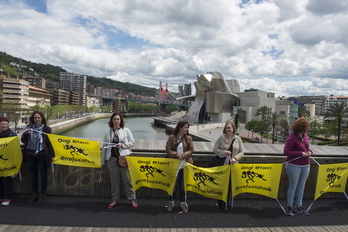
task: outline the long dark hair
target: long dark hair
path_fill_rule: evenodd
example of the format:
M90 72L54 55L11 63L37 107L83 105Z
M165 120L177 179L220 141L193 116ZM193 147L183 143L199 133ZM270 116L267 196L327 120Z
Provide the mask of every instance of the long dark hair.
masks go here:
M173 132L173 135L177 135L179 133L181 128L182 128L187 124L189 128L189 123L186 121L179 121L176 126ZM189 133L190 132L187 132L187 136Z
M123 118L121 114L117 112L114 112L111 116L109 121L108 124L110 128L113 128L114 127L113 122L113 118L118 115L119 116L121 121L120 123L120 127L123 128L124 128L124 122Z
M178 135L179 132L181 128L182 128L187 124L189 128L189 123L186 121L179 121L176 126L174 130L173 135ZM188 144L187 136L185 135L189 135L189 131L186 132L188 133L184 135L182 139L184 139L186 144Z
M34 111L31 116L30 119L30 124L35 124L34 117L35 114L39 114L42 120L42 124L43 122L44 126L47 126L47 121L43 113L44 112L38 111Z

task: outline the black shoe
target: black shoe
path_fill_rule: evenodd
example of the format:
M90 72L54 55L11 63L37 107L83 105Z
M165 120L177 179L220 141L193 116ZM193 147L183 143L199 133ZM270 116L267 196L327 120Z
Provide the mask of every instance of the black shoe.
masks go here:
M294 216L294 214L292 210L292 207L290 206L288 206L286 211L286 215L290 216Z
M293 210L293 212L300 214L304 214L308 216L309 215L308 211L304 210L304 208L302 206L298 207L295 206Z
M226 204L224 201L219 201L218 206L221 211L226 212L228 211Z
M43 204L45 201L46 196L41 194L37 203L39 205Z
M34 202L39 199L39 195L36 193L35 192L27 202L29 204Z

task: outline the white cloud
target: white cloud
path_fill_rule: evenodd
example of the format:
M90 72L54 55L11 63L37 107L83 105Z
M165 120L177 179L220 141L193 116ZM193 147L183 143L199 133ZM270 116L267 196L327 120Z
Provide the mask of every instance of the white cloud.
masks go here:
M177 85L196 82L196 74L202 74L208 71L217 71L223 74L226 79L234 78L239 80L243 89L253 88L274 92L278 95L316 95L344 94L347 89L348 54L347 45L348 27L347 0L341 1L335 0L328 3L324 0L269 0L256 4L252 1L240 8L241 1L236 0L228 1L223 0L209 1L192 0L164 1L160 0L148 1L122 0L115 1L105 0L94 1L76 0L47 0L46 13L36 11L37 6L31 5L30 1L18 1L8 0L0 3L0 49L12 55L28 60L61 66L69 71L101 77L108 76L115 79L158 88L158 82L168 83L171 91L177 91Z

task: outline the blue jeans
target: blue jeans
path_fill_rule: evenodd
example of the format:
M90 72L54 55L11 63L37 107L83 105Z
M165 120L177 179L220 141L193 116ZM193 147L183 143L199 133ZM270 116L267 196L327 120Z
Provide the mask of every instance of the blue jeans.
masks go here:
M180 202L186 202L186 200L184 188L184 182L183 173L183 169L180 169L177 176L176 181L174 188L174 190L172 196L170 196L170 201L174 201L175 199L175 194L177 190L177 188L179 188L179 192Z
M293 207L293 202L296 207L300 207L302 206L302 202L305 185L307 179L309 174L310 169L310 165L300 166L295 165L288 163L286 163L286 168L289 180L289 186L287 196L287 206L289 206Z
M45 154L42 154L37 156L31 155L26 155L27 161L31 175L31 179L32 191L34 193L39 193L38 191L39 183L38 179L39 177L39 171L40 173L41 185L41 189L40 193L45 195L46 194L47 182L47 168Z

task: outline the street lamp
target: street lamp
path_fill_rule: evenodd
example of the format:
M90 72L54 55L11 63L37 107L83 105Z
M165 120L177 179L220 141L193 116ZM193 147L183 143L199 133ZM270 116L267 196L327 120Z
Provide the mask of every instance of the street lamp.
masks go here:
M59 121L59 111L58 113L58 123Z
M73 120L74 118L74 110L73 112Z

